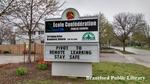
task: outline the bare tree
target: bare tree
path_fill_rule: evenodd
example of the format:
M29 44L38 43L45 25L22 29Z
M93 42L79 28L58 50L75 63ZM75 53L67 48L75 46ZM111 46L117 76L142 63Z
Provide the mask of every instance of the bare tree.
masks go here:
M113 28L114 35L116 36L118 40L120 40L121 43L122 41L123 51L125 51L126 41L127 40L129 35L134 31L138 30L140 28L145 25L145 20L144 22L143 15L142 14L138 14L124 13L120 13L114 17Z
M4 16L5 15L9 15L16 10L17 10L16 4L17 2L17 0L0 0L0 17Z
M1 45L3 41L11 42L11 40L15 37L12 37L16 35L12 35L13 33L12 28L10 24L10 23L5 21L6 18L5 17L10 15L15 11L17 11L17 8L16 3L19 1L17 0L0 0L0 43Z
M107 25L108 21L105 17L103 13L100 12L99 15L99 29L100 27L99 32L99 41L100 39L99 43L100 41L99 45L100 43L100 48L102 48L102 46L103 42L101 42L105 39L103 37L105 36L103 35L106 28L106 23Z
M99 13L99 24L100 30L99 28L100 32L99 33L100 37L99 35L100 41L99 40L100 44L100 48L102 48L102 46L106 44L108 48L109 46L110 48L110 44L113 37L112 28L112 26L106 18L103 13Z
M11 43L11 39L13 35L13 31L12 30L11 25L8 25L10 24L0 22L0 45L5 41L9 42L10 43Z
M9 21L12 21L13 24L21 30L26 33L27 33L28 38L29 42L29 49L28 62L31 63L31 47L32 37L33 33L32 32L37 28L38 24L44 22L44 18L49 15L53 15L61 9L59 8L63 5L62 4L60 5L58 1L54 0L19 0L17 4L15 5L17 6L19 11L15 11L11 16L13 17L10 18L9 16Z
M146 44L147 42L148 47L150 47L150 27L147 23L143 29L144 34L146 39Z

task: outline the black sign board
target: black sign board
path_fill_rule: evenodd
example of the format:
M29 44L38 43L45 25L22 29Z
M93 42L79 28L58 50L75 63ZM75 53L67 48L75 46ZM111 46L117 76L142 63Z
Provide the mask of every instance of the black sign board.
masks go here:
M96 19L82 19L80 20L76 20L62 21L46 21L45 24L45 29L46 27L45 32L48 33L53 32L51 33L60 32L76 32L91 31L98 31L98 20Z

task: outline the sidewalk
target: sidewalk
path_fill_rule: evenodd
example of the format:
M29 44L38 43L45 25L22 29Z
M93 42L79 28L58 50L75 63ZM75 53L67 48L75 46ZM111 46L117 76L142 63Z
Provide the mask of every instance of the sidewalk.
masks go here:
M136 54L123 54L117 51L115 52L119 54L121 54L119 55L126 57L124 58L128 59L129 63L133 63L143 65L149 67L150 67L150 51L146 50L137 49L130 47L126 47L126 51L132 52ZM113 47L111 48L122 50L122 47Z
M17 63L24 62L24 56L16 56L12 55L14 56L10 55L0 55L0 64L4 64L13 63ZM34 61L34 57L33 56L31 57L32 61ZM27 57L29 56L26 56L25 59L27 62Z
M148 55L150 56L150 50L146 50L138 49L131 47L126 47L126 51L132 52L136 54L145 55L143 56ZM111 48L122 50L124 49L121 47L117 47L111 46Z

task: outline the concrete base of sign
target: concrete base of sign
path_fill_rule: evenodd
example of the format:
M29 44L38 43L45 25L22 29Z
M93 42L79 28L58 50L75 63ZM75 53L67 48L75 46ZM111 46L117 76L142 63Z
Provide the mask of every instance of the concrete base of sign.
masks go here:
M66 76L81 77L92 76L92 64L90 63L71 63L57 62L53 62L52 65L52 76Z

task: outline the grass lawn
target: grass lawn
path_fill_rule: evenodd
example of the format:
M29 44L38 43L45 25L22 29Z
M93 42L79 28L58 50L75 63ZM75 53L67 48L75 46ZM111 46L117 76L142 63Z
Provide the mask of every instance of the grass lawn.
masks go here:
M125 77L128 76L141 77L145 77L145 79L143 80L87 80L84 78L76 78L60 77L54 77L50 76L50 74L49 73L45 73L45 74L45 78L43 78L44 76L41 75L44 75L44 74L40 75L38 75L42 77L41 79L37 79L36 77L34 78L21 80L16 83L19 84L149 84L150 82L150 68L145 67L140 65L132 64L117 63L109 62L103 62L101 63L94 63L93 66L93 77L104 76L102 77L115 76L121 76Z
M93 77L97 77L101 76L105 77L110 76L121 76L125 77L128 76L145 77L145 79L143 80L87 80L84 78L77 78L59 77L53 77L49 74L51 73L50 68L49 69L44 71L40 71L36 69L36 64L28 65L30 64L13 64L1 67L0 68L0 84L149 84L150 82L150 68L145 67L140 65L132 64L117 63L109 62L102 62L100 63L94 63L93 66ZM23 76L16 76L15 71L17 67L21 67L19 66L23 66L28 68L28 74Z
M100 51L100 53L115 53L114 50L115 49L109 48L102 48Z

